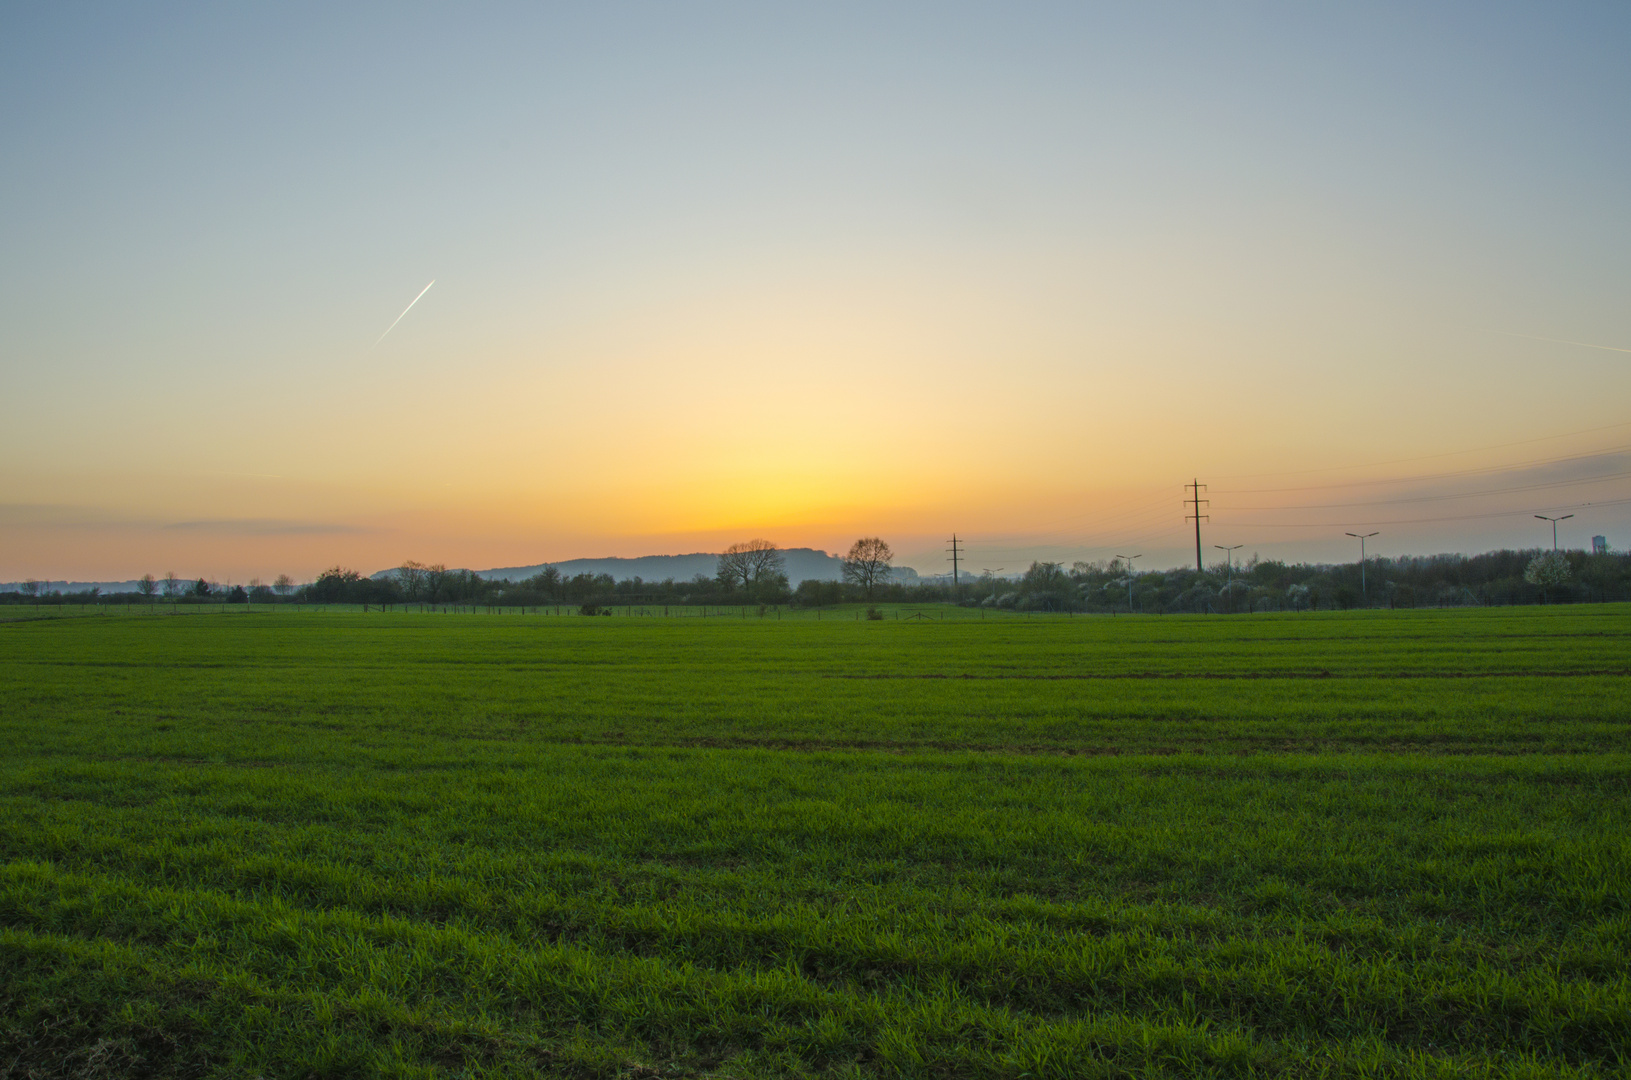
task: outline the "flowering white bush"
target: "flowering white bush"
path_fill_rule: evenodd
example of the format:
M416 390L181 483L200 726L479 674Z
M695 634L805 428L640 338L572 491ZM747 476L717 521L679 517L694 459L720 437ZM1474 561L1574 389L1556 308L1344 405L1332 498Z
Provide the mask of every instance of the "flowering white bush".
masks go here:
M1543 593L1543 600L1547 599L1547 591L1552 587L1566 583L1572 574L1566 558L1559 552L1554 551L1541 554L1530 561L1524 572L1524 579L1531 584L1540 585Z
M1560 552L1546 552L1531 560L1524 571L1524 580L1544 588L1566 583L1570 579L1571 571L1568 561Z

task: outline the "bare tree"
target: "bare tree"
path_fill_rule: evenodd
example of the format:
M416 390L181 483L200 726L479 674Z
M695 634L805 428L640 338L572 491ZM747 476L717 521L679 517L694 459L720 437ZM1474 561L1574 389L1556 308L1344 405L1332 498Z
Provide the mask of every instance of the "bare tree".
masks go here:
M273 588L280 596L286 596L294 589L294 583L291 577L286 574L279 574L274 581Z
M843 578L847 582L861 587L869 599L872 595L876 586L885 582L892 570L893 552L887 543L876 537L859 539L854 543L843 561Z
M167 597L174 597L180 594L182 590L182 583L174 571L169 571L163 579L163 594Z
M716 575L719 581L728 587L747 590L775 575L784 573L785 561L775 543L764 539L756 539L741 543L733 544L720 555Z
M157 590L157 582L154 576L150 573L146 573L137 581L137 590L145 599L151 599L155 594Z
M23 583L20 591L25 595L32 597L38 596L42 591L42 583L35 579L30 578Z
M424 587L427 567L413 560L406 560L395 572L404 597L407 601L417 601Z
M422 567L422 584L425 599L434 602L448 577L448 571L444 564L438 563Z

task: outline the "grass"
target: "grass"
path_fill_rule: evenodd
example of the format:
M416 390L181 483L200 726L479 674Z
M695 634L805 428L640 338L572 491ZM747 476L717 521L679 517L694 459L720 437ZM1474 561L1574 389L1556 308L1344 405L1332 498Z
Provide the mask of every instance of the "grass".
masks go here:
M1631 611L1615 607L1201 618L709 619L256 612L38 618L0 626L0 1076L525 1076L1613 1076L1631 1068Z

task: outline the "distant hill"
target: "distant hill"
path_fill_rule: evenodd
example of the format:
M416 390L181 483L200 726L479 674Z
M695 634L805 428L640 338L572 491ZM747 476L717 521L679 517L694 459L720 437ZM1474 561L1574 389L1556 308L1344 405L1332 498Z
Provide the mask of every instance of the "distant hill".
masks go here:
M139 582L135 579L124 581L64 581L59 579L40 583L45 592L61 592L65 594L88 592L97 588L103 593L133 593L138 591ZM20 591L24 583L20 582L0 582L0 592L13 592Z
M718 553L694 553L690 554L565 560L560 562L474 571L484 579L519 581L534 575L551 565L567 577L583 574L610 574L617 582L636 578L658 582L670 578L686 582L699 574L712 577L717 569ZM842 558L817 549L794 548L782 550L789 582L795 588L803 580L837 581L841 578ZM104 593L137 592L137 580L90 582L57 580L43 584L47 591L77 593L99 588ZM890 580L910 584L921 580L915 570L909 567L895 567ZM0 592L19 591L23 583L0 583ZM395 568L375 572L371 577L377 580L395 574ZM184 579L189 586L192 579Z
M694 553L677 555L660 555L625 558L574 559L551 563L476 571L485 579L521 581L553 565L561 574L569 577L581 574L610 574L615 580L624 581L638 577L645 581L660 581L671 578L678 581L690 580L699 574L709 577L714 575L719 557L717 553ZM782 550L789 582L793 587L805 580L837 581L842 577L842 559L821 550L804 548ZM911 582L918 578L915 569L895 568L893 580Z

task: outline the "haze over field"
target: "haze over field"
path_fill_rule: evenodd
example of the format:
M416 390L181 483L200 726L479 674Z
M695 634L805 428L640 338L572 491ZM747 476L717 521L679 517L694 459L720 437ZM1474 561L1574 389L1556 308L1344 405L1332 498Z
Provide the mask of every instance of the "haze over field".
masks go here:
M0 13L0 369L9 408L0 432L0 579L123 579L168 569L223 579L420 559L473 568L715 550L748 536L842 553L858 535L887 537L903 564L936 574L955 529L974 569L1138 551L1155 567L1193 558L1180 484L1211 484L1207 540L1286 559L1353 559L1346 531L1381 531L1372 555L1549 544L1539 513L1574 513L1559 539L1631 546L1631 140L1631 10L1623 5L1141 5L1121 12L1070 5L596 5L581 9L287 5L260 11L171 6L10 5Z

